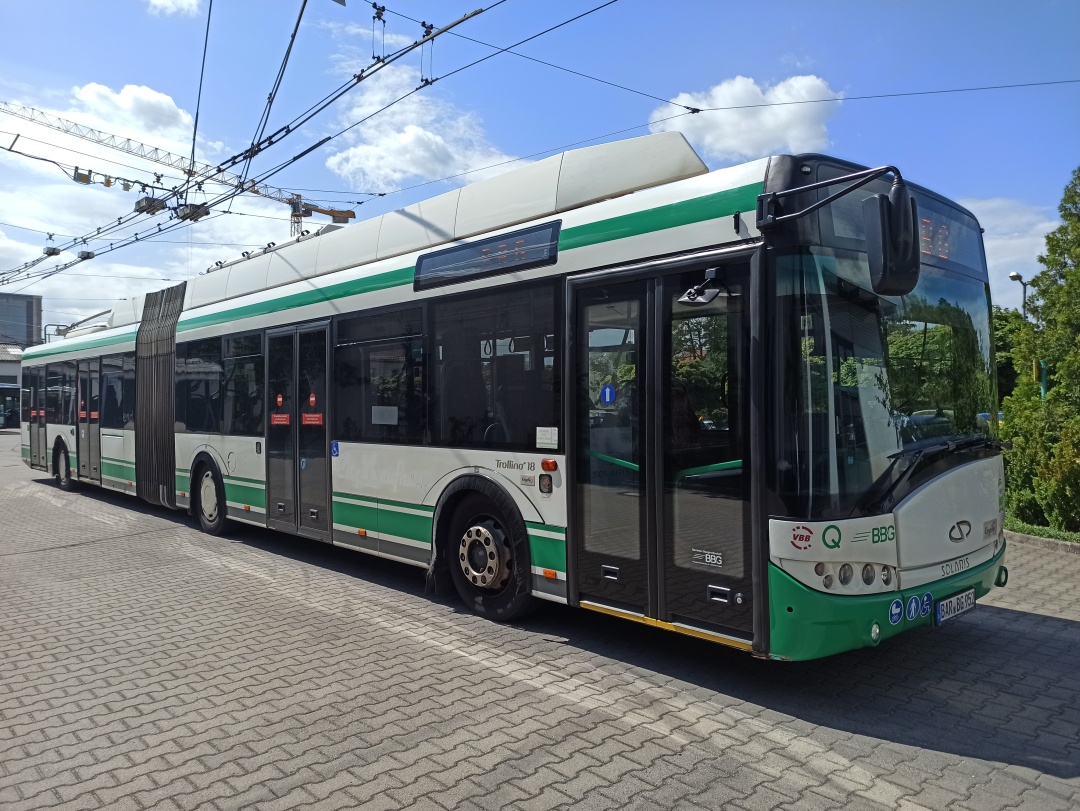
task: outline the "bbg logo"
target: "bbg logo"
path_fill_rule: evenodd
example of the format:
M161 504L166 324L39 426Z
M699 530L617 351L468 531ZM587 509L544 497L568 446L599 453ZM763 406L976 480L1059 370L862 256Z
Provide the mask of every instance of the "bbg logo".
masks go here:
M886 526L874 527L871 532L871 541L875 544L895 541L895 527L892 525L884 525Z

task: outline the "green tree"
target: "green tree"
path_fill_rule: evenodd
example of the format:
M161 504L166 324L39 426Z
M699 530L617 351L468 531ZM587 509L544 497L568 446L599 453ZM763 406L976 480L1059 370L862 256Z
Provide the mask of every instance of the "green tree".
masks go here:
M1030 322L1013 333L1013 357L1017 383L1011 395L1004 401L1005 423L1004 436L1014 444L1007 457L1008 475L1006 498L1011 515L1023 521L1071 531L1080 531L1080 167L1066 187L1059 210L1063 224L1046 236L1046 251L1038 259L1044 268L1032 280L1028 303ZM1048 391L1044 401L1031 369L1041 360L1047 365Z
M1017 334L1022 330L1025 322L1019 310L1008 309L993 305L993 327L999 398L1003 399L1011 395L1018 379L1013 356Z

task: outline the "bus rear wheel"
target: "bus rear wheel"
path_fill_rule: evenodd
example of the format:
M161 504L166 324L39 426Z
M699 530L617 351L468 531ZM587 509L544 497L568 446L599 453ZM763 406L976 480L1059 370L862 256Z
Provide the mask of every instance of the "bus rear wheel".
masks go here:
M71 475L69 457L66 448L58 448L54 462L55 475L58 487L63 491L70 492L75 489L75 483Z
M471 493L464 498L455 511L449 528L447 549L453 582L463 602L477 614L502 622L512 621L526 615L535 605L530 590L531 570L527 537L522 520L511 521L506 517L511 507L501 508L480 493Z
M210 465L203 465L197 474L197 487L194 492L196 501L195 510L201 528L205 533L216 536L221 534L225 528L227 508L225 498L224 488L220 476L214 467Z

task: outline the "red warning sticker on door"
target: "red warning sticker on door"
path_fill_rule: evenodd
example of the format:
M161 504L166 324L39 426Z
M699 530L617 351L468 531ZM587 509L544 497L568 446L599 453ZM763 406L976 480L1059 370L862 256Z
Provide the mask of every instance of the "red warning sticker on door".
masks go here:
M270 414L270 425L290 425L290 415L287 413L283 414Z
M309 406L314 407L316 404L316 397L314 393L310 393L309 396Z
M312 414L302 414L302 425L315 425L320 426L324 424L322 413L316 413Z

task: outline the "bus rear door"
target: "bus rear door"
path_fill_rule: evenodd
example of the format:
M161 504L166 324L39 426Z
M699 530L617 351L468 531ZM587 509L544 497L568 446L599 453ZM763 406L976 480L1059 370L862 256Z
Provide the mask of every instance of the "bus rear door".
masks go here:
M330 540L330 529L327 404L328 330L325 324L267 332L267 398L268 408L267 437L267 522L271 527L326 541Z

